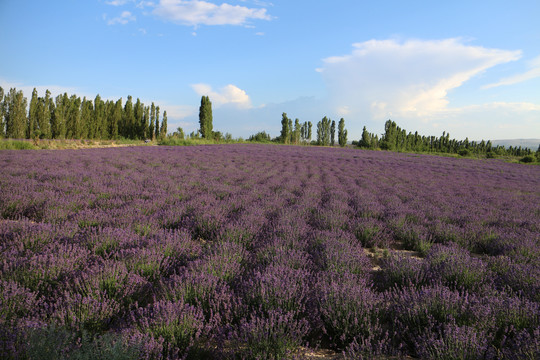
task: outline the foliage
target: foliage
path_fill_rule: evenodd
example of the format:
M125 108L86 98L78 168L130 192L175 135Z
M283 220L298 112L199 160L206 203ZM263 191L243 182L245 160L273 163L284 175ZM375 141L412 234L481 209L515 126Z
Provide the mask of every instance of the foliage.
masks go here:
M85 97L81 98L76 95L69 96L65 93L53 99L49 90L46 90L44 97L40 97L34 87L28 109L28 102L22 91L12 88L6 95L0 87L0 138L5 137L13 139L115 139L123 138L134 139L149 139L162 137L167 134L167 116L164 112L164 126L159 126L159 108L152 103L151 107L146 106L138 99L133 104L133 98L129 95L123 108L121 99L115 102L110 100L103 101L98 93L93 101Z
M208 96L202 96L201 100L201 104L199 110L199 116L200 132L203 138L208 139L212 138L213 130L212 104Z

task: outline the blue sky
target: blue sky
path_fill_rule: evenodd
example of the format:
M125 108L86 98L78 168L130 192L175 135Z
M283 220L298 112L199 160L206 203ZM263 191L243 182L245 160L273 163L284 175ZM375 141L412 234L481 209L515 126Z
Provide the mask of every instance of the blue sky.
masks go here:
M28 98L35 86L41 95L48 89L55 95L65 92L93 98L99 93L102 98L114 100L131 95L148 105L153 101L168 113L170 132L180 125L188 132L198 129L198 109L202 95L208 95L213 104L214 129L243 138L263 129L273 136L279 135L282 111L292 118L315 123L325 116L337 120L344 117L350 140L359 139L364 125L372 133L382 133L385 121L390 118L403 128L427 135L439 135L446 130L455 139L540 138L540 2L536 0L377 1L341 0L326 1L194 0L58 0L52 1L0 0L0 87L22 89Z

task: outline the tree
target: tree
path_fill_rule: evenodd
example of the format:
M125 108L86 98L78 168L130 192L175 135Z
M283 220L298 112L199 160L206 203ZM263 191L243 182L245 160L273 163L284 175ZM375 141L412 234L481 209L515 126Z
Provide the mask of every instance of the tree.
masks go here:
M132 133L131 138L136 139L144 139L144 106L141 102L139 98L137 98L137 100L134 106L134 118L133 129Z
M18 91L14 88L11 88L5 100L6 113L5 117L6 129L6 137L19 139L24 138L26 133L27 107L28 101L24 96L22 91Z
M183 140L185 138L185 134L184 131L180 126L179 128L178 126L177 131L174 132L173 135L174 136L178 138Z
M162 124L160 130L160 135L162 138L166 137L167 133L167 112L165 111L164 110Z
M359 147L364 148L370 148L371 146L371 137L365 126L364 125L361 139L359 143Z
M153 140L155 136L155 125L156 111L154 103L152 102L150 109L150 116L149 133L149 137Z
M143 134L142 132L143 139L146 139L151 138L150 133L151 135L149 123L150 117L150 108L151 107L147 106L145 108L144 106L143 122L142 127L143 125Z
M208 96L202 96L201 101L199 112L200 133L201 133L203 138L209 139L213 137L213 126L212 105L210 100Z
M40 105L38 115L38 125L40 130L40 134L41 138L48 139L52 138L51 127L51 112L54 105L51 98L51 93L47 88L46 92L45 97L40 99Z
M38 114L38 106L39 100L37 90L38 89L34 88L32 94L29 107L29 112L27 120L26 133L26 138L30 139L35 137L35 133L38 129L38 120L37 122Z
M282 113L282 122L281 120L282 128L280 138L282 143L286 144L289 142L291 129L289 127L290 120L288 118L286 113Z
M4 94L4 90L0 85L0 138L3 138L5 135L5 123L4 119L5 115L5 107Z
M122 98L118 99L115 104L112 108L112 114L110 118L109 128L110 138L113 139L117 139L120 135L120 128L122 120L122 113L123 115L122 106Z
M297 144L300 142L300 138L301 128L300 123L298 118L295 119L294 134L294 143Z
M122 124L119 129L121 136L127 138L133 138L135 134L134 130L135 118L133 107L133 100L131 95L128 95L126 103L124 106L124 111L123 115Z
M312 124L310 120L308 123L307 142L311 142L312 134Z
M334 146L335 144L335 140L336 124L334 120L332 120L331 125L331 131L330 129L331 135L331 146Z
M317 145L326 146L330 145L331 135L331 120L329 119L325 116L322 120L317 123Z
M346 146L347 142L347 131L345 128L345 122L343 118L341 118L338 125L338 142L341 147L342 147Z
M160 132L159 117L159 113L160 109L158 105L156 108L155 119L155 137L156 139L159 138Z

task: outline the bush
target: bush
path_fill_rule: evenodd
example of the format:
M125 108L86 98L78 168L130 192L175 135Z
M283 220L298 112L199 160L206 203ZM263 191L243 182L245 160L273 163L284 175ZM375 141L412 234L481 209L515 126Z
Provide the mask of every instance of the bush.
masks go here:
M467 149L463 148L463 149L458 150L458 155L466 157L464 156L466 156L470 155L470 151Z
M27 341L26 354L29 359L42 360L54 360L64 358L80 360L110 360L134 360L140 358L139 346L135 345L128 345L127 342L117 335L110 334L106 334L102 336L92 337L88 332L83 332L80 337L75 333L60 327L51 326L31 331Z
M237 330L232 334L232 340L236 347L236 358L243 359L255 359L259 360L272 359L283 359L302 345L302 339L309 333L309 327L306 320L295 320L293 313L280 310L272 310L266 315L253 315L248 319L244 319Z
M525 163L531 163L535 161L535 157L532 155L527 155L525 156L519 160L520 162Z

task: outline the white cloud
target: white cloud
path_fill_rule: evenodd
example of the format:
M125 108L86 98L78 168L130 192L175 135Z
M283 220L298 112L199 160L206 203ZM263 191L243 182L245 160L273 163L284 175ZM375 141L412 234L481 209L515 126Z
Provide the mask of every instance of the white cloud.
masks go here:
M0 87L2 87L6 93L12 88L16 88L18 92L20 89L26 98L30 98L35 87L40 97L44 97L47 90L51 92L52 97L66 93L69 95L76 94L79 96L87 96L88 99L92 95L86 94L82 94L80 90L76 88L72 87L68 87L57 85L42 85L32 86L20 83L8 81L0 78Z
M348 106L351 113L368 115L372 118L382 120L392 116L416 116L428 118L448 109L449 102L447 97L448 93L473 77L496 65L516 60L521 56L521 52L486 48L466 45L459 39L447 39L443 40L411 40L401 43L394 40L374 40L354 44L352 54L330 57L323 60L324 66L318 70L327 84L334 108L338 109Z
M219 91L214 91L210 85L201 83L190 85L196 93L201 96L209 96L210 100L214 106L218 107L223 105L230 104L237 108L244 109L248 109L252 108L251 100L245 91L232 84L227 85Z
M488 84L482 88L486 89L506 85L511 85L519 83L536 78L540 77L540 56L536 57L536 58L529 62L530 69L524 73L505 78L496 83Z
M107 24L110 25L120 24L124 25L132 21L136 21L136 17L129 11L123 11L119 17L116 17L111 19L107 21Z
M155 8L153 12L157 16L170 21L184 25L192 26L205 25L247 25L250 20L269 20L272 18L266 13L266 9L262 8L258 9L224 3L220 5L205 1L195 0L161 0Z
M112 0L110 1L105 1L106 4L114 6L121 6L133 0Z

